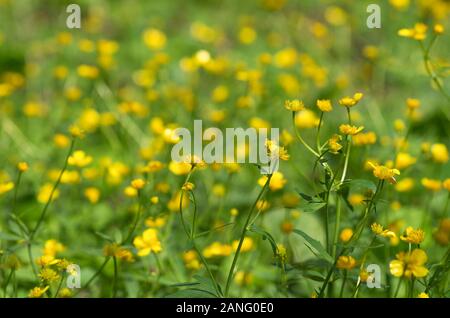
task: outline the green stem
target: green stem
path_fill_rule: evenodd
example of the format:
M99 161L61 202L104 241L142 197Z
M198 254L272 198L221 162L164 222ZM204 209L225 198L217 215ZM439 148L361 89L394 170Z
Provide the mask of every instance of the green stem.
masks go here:
M61 274L61 278L60 280L56 291L54 297L55 298L57 297L61 288L65 277L65 273L64 272Z
M316 142L317 149L319 156L321 153L321 149L320 136L320 132L323 119L324 115L324 112L321 112L321 115L319 120L318 129L317 127Z
M313 154L317 157L320 157L320 155L306 143L304 139L303 139L298 131L298 130L295 123L295 118L296 112L292 112L292 118L294 131L296 135L296 136L303 145Z
M118 273L118 269L117 258L114 256L113 255L113 260L114 270L112 286L112 298L116 298L117 290L117 285Z
M332 257L335 258L336 256L337 246L339 235L340 222L341 214L341 201L339 197L339 195L337 195L336 200L337 200L336 207L336 218L335 225L333 242L332 249Z
M137 212L133 223L129 230L129 231L126 237L119 245L121 245L129 241L130 240L138 225L141 218L142 213L141 192L142 191L138 190L138 210Z
M230 287L234 272L240 253L245 236L248 230L248 225L250 221L252 215L255 209L257 204L263 196L270 183L272 177L271 173L267 178L267 179L264 185L252 206L245 222L235 254L228 274L226 286L224 296L226 297L228 296Z
M345 285L347 278L347 270L344 270L344 275L340 291L339 296L339 298L342 298L343 297L343 293L344 291Z
M18 176L16 182L14 192L13 204L12 209L12 214L15 214L16 205L17 203L18 189L20 184L22 173L23 172L19 170Z
M3 289L4 289L4 298L6 298L7 294L7 288L11 279L13 275L15 270L13 269L15 268L12 268L9 275L8 276Z
M394 298L397 298L397 296L399 292L401 284L403 280L404 279L400 278L394 294Z
M104 261L100 267L97 271L88 281L83 288L78 291L74 296L76 296L81 290L86 289L90 286L90 285L95 279L103 270L104 268L108 263L110 259L110 257L106 257Z

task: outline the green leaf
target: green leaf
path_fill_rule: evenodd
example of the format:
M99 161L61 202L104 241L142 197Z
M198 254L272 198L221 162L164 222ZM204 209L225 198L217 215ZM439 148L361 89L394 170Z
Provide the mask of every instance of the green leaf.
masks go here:
M303 212L308 213L312 213L317 211L324 207L327 204L324 202L307 202L309 203L301 204L300 203L299 207Z
M309 244L305 244L316 256L321 258L329 262L330 263L334 263L333 259L327 252L320 242L314 239L304 232L300 230L294 228L293 232L303 237L303 239Z
M113 241L115 240L108 235L97 231L94 233L101 238L111 243L115 242Z
M268 232L260 228L255 225L252 225L252 226L249 230L252 232L259 234L262 236L263 240L268 240L271 246L273 253L274 256L278 255L277 254L277 245L275 240L272 235Z

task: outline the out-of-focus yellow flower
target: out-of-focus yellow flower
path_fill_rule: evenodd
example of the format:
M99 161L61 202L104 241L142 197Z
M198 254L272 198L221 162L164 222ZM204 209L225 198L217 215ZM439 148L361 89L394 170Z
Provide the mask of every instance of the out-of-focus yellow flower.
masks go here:
M166 217L148 217L145 221L145 225L152 228L159 228L163 227L166 223L167 219Z
M274 63L277 67L282 68L288 68L294 66L297 60L297 51L293 48L287 48L277 52L274 56Z
M284 264L286 263L287 259L287 250L285 246L283 244L279 243L280 244L277 244L276 256L281 263Z
M340 132L345 135L355 135L361 132L364 128L363 126L358 127L346 124L342 124L339 128Z
M340 240L343 242L348 242L351 238L353 235L353 230L350 228L346 228L342 230L339 236Z
M297 112L295 118L295 123L296 127L305 129L318 127L319 123L319 117L318 119L314 112L308 109L304 109L304 110Z
M423 230L419 229L413 229L411 226L407 227L405 231L405 235L400 236L400 239L405 242L415 244L419 244L424 241L425 233Z
M404 277L409 278L413 276L419 278L427 276L429 271L424 265L427 261L428 257L424 251L420 249L414 249L411 253L399 252L396 256L397 260L392 260L389 265L391 274L396 277Z
M189 250L183 254L183 260L187 269L196 270L198 270L201 266L201 264L198 258L197 253L193 250Z
M139 190L143 189L146 183L145 182L143 179L137 178L139 179L133 179L130 184L131 184L131 185L134 189Z
M445 218L440 221L437 231L434 232L433 236L437 243L443 246L445 246L449 245L450 241L450 218Z
M375 133L373 132L368 132L366 133L357 133L359 134L353 136L352 139L353 144L357 146L362 146L375 144L377 140L377 137Z
M85 78L90 79L94 79L98 77L99 73L99 71L97 67L96 66L86 65L87 64L82 64L77 67L77 72L79 76Z
M41 281L48 283L51 283L56 281L59 280L60 277L56 271L50 268L46 267L47 268L42 268L38 275Z
M237 271L234 279L237 284L241 286L250 285L253 281L253 276L251 272Z
M247 26L242 28L239 31L239 39L241 43L246 44L250 44L254 42L257 36L256 31L252 28Z
M434 161L438 163L447 163L449 160L449 153L447 148L445 144L437 143L439 144L433 144L431 147L431 154Z
M181 198L182 198L182 203L181 201L182 208L186 208L187 207L189 203L189 199L187 195L183 195L182 197L182 192L180 191L174 194L170 200L167 205L167 207L170 211L177 212L179 211Z
M44 245L43 254L46 256L51 256L55 257L57 254L58 253L62 252L65 250L65 246L61 243L56 240L52 239L48 240L47 240Z
M366 197L363 195L359 193L353 193L348 196L349 203L353 206L357 206L363 204Z
M337 259L336 267L339 269L350 270L354 268L357 264L356 260L351 256L339 256L338 261Z
M98 202L100 197L100 191L98 188L94 187L89 187L84 190L84 196L88 199L90 203L94 204Z
M53 201L57 199L59 196L59 190L57 189L53 190L54 186L53 184L47 183L46 182L39 190L37 197L38 202L43 204L47 203L50 199ZM52 190L53 194L52 196Z
M415 184L415 180L412 178L404 178L397 183L395 187L396 191L401 192L407 192L413 189L413 188Z
M289 221L284 221L283 223L282 221L281 227L281 231L286 234L290 234L293 231L294 227L293 223Z
M396 163L396 168L400 170L407 168L416 163L417 159L418 158L412 157L409 153L399 152L397 156L395 161Z
M269 184L269 189L272 191L277 191L283 188L287 181L282 173L278 171L274 172L273 174ZM258 180L258 184L263 187L267 181L268 177L267 176L263 176Z
M211 99L216 103L220 103L225 101L228 99L229 95L229 91L227 87L223 85L218 85L220 86L215 87L211 95Z
M427 178L423 178L421 179L421 183L426 189L437 192L441 190L442 186L441 181L439 180Z
M14 183L12 182L0 182L0 195L1 195L10 191L14 188Z
M166 35L161 31L157 29L153 28L149 29L145 30L143 34L143 40L147 47L151 49L152 50L158 50L163 49L167 41Z
M412 39L420 41L424 40L426 37L427 26L425 24L421 23L416 23L413 28L405 28L401 29L398 31L398 35L402 37L412 38Z
M275 142L271 140L267 139L265 142L265 146L267 150L268 156L271 158L275 157L285 161L289 160L290 156L289 155L284 147L280 146Z
M341 135L335 134L327 141L329 151L333 154L338 154L338 153L342 148L343 146L339 143L342 139Z
M187 182L183 184L182 189L182 190L187 191L191 191L193 190L195 186L194 184L190 182Z
M128 262L133 262L134 260L133 256L131 252L131 251L124 247L123 247L116 243L112 243L105 245L103 249L103 254L108 257L116 257L121 260Z
M191 171L192 165L189 163L183 162L179 162L171 161L169 164L169 169L173 174L178 175L186 175Z
M253 239L249 237L244 237L244 239L241 248L241 252L247 252L254 248L254 244ZM240 241L236 240L232 242L232 247L234 251L236 251L238 247L239 242Z
M261 118L257 117L251 117L249 121L249 126L256 129L266 128L269 129L271 125L270 124L269 122Z
M420 292L422 293L418 294L417 298L430 298L428 294L424 292Z
M70 138L63 134L55 134L53 140L56 147L61 148L65 148L69 146L70 142Z
M158 238L157 234L158 234L157 230L153 228L152 228L145 230L141 236L137 236L133 241L133 245L138 249L138 256L145 256L149 254L151 253L149 252L158 253L162 251L161 243Z
M68 157L68 164L72 166L83 167L87 166L88 165L92 162L93 158L91 156L85 155L87 154L83 151L79 150L75 151L74 151L72 155Z
M433 28L434 34L435 32L438 36L439 35L443 34L445 30L443 25L441 24L435 24Z
M445 189L450 192L450 178L448 178L444 180L442 184Z
M316 104L319 109L323 112L331 112L333 108L332 107L331 101L327 99L323 99L325 100L317 100Z
M410 0L389 0L389 3L394 7L399 10L404 10L408 8L410 4Z
M233 249L232 246L231 246L227 244L223 244L219 242L213 242L212 244L208 246L203 250L203 254L205 258L210 258L223 256L227 256L231 254Z

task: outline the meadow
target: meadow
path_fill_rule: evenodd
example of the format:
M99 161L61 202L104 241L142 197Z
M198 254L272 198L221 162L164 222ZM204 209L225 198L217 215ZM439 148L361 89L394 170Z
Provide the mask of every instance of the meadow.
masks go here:
M211 297L368 298L449 298L450 244L450 173L449 156L450 138L449 29L450 1L443 0L334 1L330 0L264 0L76 1L81 9L81 28L67 28L69 1L0 0L0 297L77 297ZM202 120L203 127L231 128L279 128L279 142L266 140L266 151L279 157L279 169L262 176L258 163L207 163L193 156L181 162L174 161L170 151L180 141L176 128L194 129L194 120ZM379 4L381 28L368 28L368 5ZM248 153L248 144L236 148L237 153Z

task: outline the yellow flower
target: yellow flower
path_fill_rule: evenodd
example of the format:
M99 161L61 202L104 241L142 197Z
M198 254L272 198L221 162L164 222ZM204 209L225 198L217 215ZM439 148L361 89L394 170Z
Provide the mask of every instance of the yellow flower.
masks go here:
M336 134L334 134L328 141L328 147L329 151L333 154L338 154L338 153L342 148L343 146L338 142L342 140L342 138L340 135Z
M52 239L48 240L47 240L44 245L43 254L47 256L56 256L57 253L62 252L65 250L65 246L61 243L56 240Z
M147 172L151 173L159 171L162 169L163 169L164 165L162 162L158 161L154 160L156 161L151 161L147 164L146 169Z
M182 189L182 190L187 191L191 191L193 190L195 186L194 184L190 182L187 182L183 184Z
M423 230L419 229L414 229L410 226L406 228L405 235L400 236L400 239L403 241L414 244L420 244L424 239L425 233Z
M276 144L274 141L267 139L265 143L268 155L271 159L274 155L274 157L279 158L284 161L289 160L290 157L285 148Z
M304 129L317 127L319 123L319 117L318 119L314 112L308 109L304 109L304 110L297 112L295 118L295 124L298 128L302 128Z
M143 38L144 42L147 46L148 47L153 50L158 50L164 48L165 45L167 40L166 35L161 31L157 29L151 28L152 29L147 29L143 34Z
M19 162L17 165L17 169L21 172L26 172L29 168L28 164L25 162Z
M450 178L448 178L444 180L442 184L443 186L446 190L450 191Z
M254 29L250 27L244 27L240 29L239 34L239 39L241 43L246 44L250 44L254 42L257 36L257 35Z
M316 104L319 109L323 112L331 112L333 108L330 100L326 99L327 100L317 100Z
M412 178L404 178L397 183L395 187L395 190L399 192L407 192L411 190L414 186L415 184L415 180Z
M183 254L183 260L187 269L196 270L200 268L201 266L201 264L197 256L197 253L193 250L189 250Z
M84 78L93 79L97 78L99 74L99 70L97 67L89 65L83 64L79 66L78 65L77 72L79 76Z
M183 162L179 162L171 161L169 164L169 169L173 174L178 175L186 175L191 171L192 165L189 163Z
M349 125L347 124L341 124L339 128L340 132L345 135L355 135L362 131L365 128L362 126L358 127Z
M253 241L250 237L244 237L244 239L241 248L241 252L246 252L250 251L253 247L254 246ZM240 241L236 240L232 242L232 247L234 251L236 251L238 246L239 242Z
M65 148L70 145L70 140L66 135L62 134L55 134L53 141L56 147L61 148Z
M355 206L363 204L366 197L363 195L359 193L352 193L354 194L350 194L348 199L350 204L353 206Z
M131 181L131 187L137 190L143 189L145 185L145 181L142 179L138 179L140 178L136 179L135 179Z
M444 26L441 24L437 24L435 25L434 25L433 29L434 33L438 34L439 35L443 34L445 29L444 30Z
M93 158L91 156L87 156L85 152L80 150L76 150L78 151L74 151L72 155L68 158L68 164L72 166L83 167L87 166L88 165L92 162Z
M371 226L371 229L374 234L384 237L392 238L396 237L396 235L393 231L387 230L389 229L384 230L382 225L375 223L374 222Z
M338 269L342 269L349 270L353 269L357 264L356 260L351 256L339 256L338 260L337 261L336 266Z
M377 137L375 133L373 132L368 132L366 133L361 133L354 136L353 136L352 140L354 145L359 146L369 145L374 144L376 143Z
M420 292L422 293L418 294L417 298L430 298L428 294L424 292Z
M277 191L283 188L287 181L284 177L284 175L280 172L277 171L273 174L269 184L269 189L272 191ZM263 187L267 181L268 177L267 176L263 176L258 180L258 184Z
M124 190L124 194L128 197L135 197L139 194L138 193L137 189L136 189L131 186L127 186Z
M230 245L219 243L221 242L213 242L212 244L208 246L203 250L203 254L205 258L210 258L222 256L226 256L230 255L232 251L232 247Z
M350 228L346 228L342 230L339 237L342 242L348 242L351 238L353 235L353 230Z
M399 36L404 37L410 38L421 41L425 39L426 37L427 26L425 24L421 23L416 23L414 27L409 29L405 28L399 30L398 33Z
M347 96L342 98L338 101L341 106L350 107L352 107L358 104L358 102L362 99L363 95L362 93L356 93L351 97Z
M413 112L420 107L420 101L419 99L411 98L407 98L406 100L406 104L409 111L412 112Z
M45 286L47 287L35 287L31 290L30 291L28 295L29 298L40 298L49 288L49 286Z
M158 228L159 228L163 227L166 223L166 218L164 217L150 217L145 220L145 225L149 227Z
M408 153L400 152L397 156L395 161L396 163L396 168L400 170L403 169L407 168L416 163L417 159L409 154Z
M42 267L51 266L49 265L54 265L58 264L60 260L55 258L53 255L44 255L36 259L36 264Z
M37 197L38 202L43 204L47 203L51 198L52 201L56 200L59 196L59 190L57 189L55 190L53 192L54 185L53 184L47 183L40 188ZM53 194L52 196L52 190Z
M137 236L133 241L134 246L138 249L138 255L141 256L145 256L149 254L151 253L149 252L157 253L161 252L162 248L161 246L161 242L158 240L157 231L156 229L151 228L146 230L145 230L141 236Z
M228 99L229 95L229 91L227 87L223 85L218 85L213 91L211 95L211 99L216 103L220 103L225 101Z
M304 102L297 99L294 100L286 100L284 105L287 110L294 111L300 111L305 109Z
M428 275L428 269L424 265L427 261L427 255L423 250L419 249L415 249L410 253L401 252L396 255L397 260L392 260L389 265L391 274L396 277L403 277L409 278L412 276L420 278Z
M58 280L60 277L56 271L50 268L46 267L46 268L41 269L38 276L42 281L47 283L51 283Z
M4 182L0 183L0 195L1 195L10 191L14 188L14 183L12 182Z
M282 244L277 244L277 249L276 254L277 254L276 256L282 264L286 263L287 259L287 252L286 247Z
M441 190L441 181L439 180L426 178L422 178L421 181L422 185L427 189L435 192Z
M241 286L248 285L250 285L253 281L253 276L251 272L237 271L234 279L237 284Z
M448 162L449 158L449 153L447 148L445 144L433 144L431 147L431 154L434 161L438 163L444 163Z
M373 169L373 175L377 178L381 180L388 180L391 184L395 184L396 182L395 175L400 175L400 172L396 169L391 169L385 166L380 165L376 165L370 162L368 163Z
M89 187L84 190L84 196L88 199L90 203L94 204L98 202L100 197L100 190L97 188L93 187Z
M133 262L134 260L132 253L127 249L121 246L116 243L112 243L104 246L103 252L105 256L116 257L121 260L124 261L129 262Z

